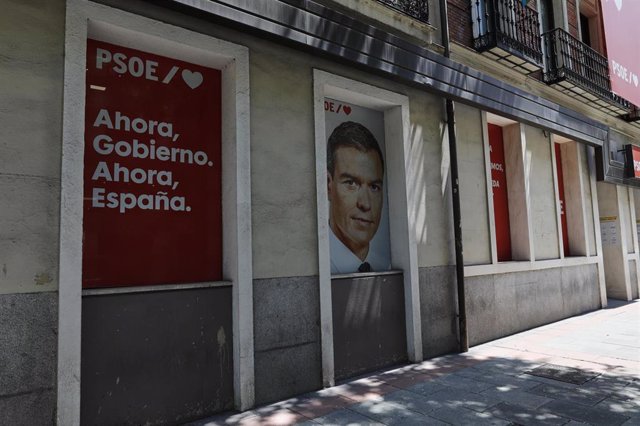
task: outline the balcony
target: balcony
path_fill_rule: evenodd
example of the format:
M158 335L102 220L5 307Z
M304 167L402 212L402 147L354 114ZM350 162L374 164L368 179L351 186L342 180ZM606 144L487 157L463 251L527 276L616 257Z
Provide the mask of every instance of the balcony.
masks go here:
M562 29L557 28L542 35L545 49L546 68L544 74L544 81L548 84L552 84L562 91L585 102L595 105L611 115L618 116L626 114L631 111L632 106L629 102L612 92L609 77L608 59Z
M425 23L429 22L429 0L377 0L381 3Z
M478 51L522 73L527 74L541 69L543 65L543 56L541 44L539 18L538 12L527 6L523 6L521 0L471 0L471 8L474 48Z

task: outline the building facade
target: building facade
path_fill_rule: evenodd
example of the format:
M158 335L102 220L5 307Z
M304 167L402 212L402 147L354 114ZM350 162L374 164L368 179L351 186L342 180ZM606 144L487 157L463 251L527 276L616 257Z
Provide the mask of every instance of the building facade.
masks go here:
M118 1L58 0L42 2L5 2L2 18L0 141L0 413L9 424L177 424L233 409L242 410L324 387L365 372L426 359L606 306L607 298L638 299L640 258L636 223L640 204L634 158L640 139L637 106L609 78L607 3L593 0L531 1L493 0L406 1L299 0ZM632 86L639 63L626 64L628 84Z

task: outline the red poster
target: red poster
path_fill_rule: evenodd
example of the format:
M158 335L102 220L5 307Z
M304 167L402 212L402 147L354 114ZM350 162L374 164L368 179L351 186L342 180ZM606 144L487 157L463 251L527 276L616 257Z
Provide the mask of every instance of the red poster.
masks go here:
M511 249L508 198L505 159L502 128L496 125L490 124L488 126L490 152L491 174L493 193L494 216L495 221L497 252L498 261L507 261L512 260Z
M601 0L609 65L610 78L613 91L636 105L640 105L640 49L637 44L640 39L640 26L637 22L640 18L640 0Z
M217 70L174 59L93 40L87 40L87 57L84 182L83 288L185 283L218 280L222 277L221 169L221 73Z
M562 162L561 147L559 143L555 143L556 165L558 184L558 195L560 204L561 224L563 236L563 240L564 256L570 256L570 251L568 235L568 231L564 185Z
M633 177L638 178L640 178L640 147L633 145L631 145L631 150L633 165Z

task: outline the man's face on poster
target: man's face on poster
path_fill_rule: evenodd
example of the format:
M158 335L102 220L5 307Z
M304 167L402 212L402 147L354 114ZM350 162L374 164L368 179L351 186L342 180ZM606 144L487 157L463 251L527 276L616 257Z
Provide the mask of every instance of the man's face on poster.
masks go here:
M378 153L373 149L364 151L351 147L342 146L336 149L333 175L328 171L328 192L330 204L330 225L335 235L357 256L362 260L366 258L369 248L369 244L378 229L381 217L383 202L383 165Z

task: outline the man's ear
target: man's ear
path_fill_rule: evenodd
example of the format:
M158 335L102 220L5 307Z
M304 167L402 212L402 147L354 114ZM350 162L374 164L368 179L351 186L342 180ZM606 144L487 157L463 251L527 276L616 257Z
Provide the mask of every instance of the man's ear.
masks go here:
M330 172L328 170L327 172L327 187L328 199L331 200L331 196L332 176Z

